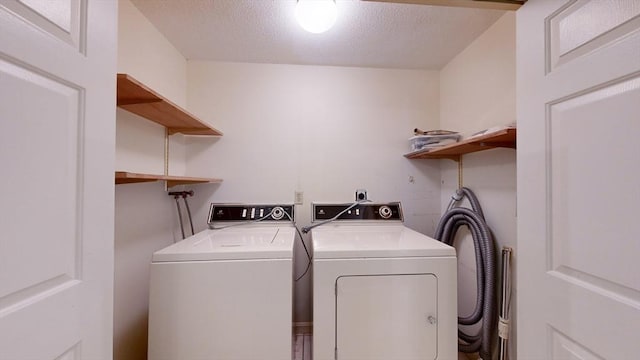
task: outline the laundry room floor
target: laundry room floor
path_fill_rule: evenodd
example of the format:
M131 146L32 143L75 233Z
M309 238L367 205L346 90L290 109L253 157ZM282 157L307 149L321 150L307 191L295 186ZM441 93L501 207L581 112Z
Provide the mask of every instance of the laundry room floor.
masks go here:
M479 358L475 355L477 354L464 354L466 353L459 352L458 355L458 360L472 360L477 359Z
M294 355L293 360L312 360L312 335L308 333L305 334L301 333L299 334L295 334L293 340L293 353ZM458 353L458 360L464 360L477 359L477 357L474 357L475 354L470 354L470 357L463 353Z
M294 360L312 360L312 334L295 334L293 341L293 348Z

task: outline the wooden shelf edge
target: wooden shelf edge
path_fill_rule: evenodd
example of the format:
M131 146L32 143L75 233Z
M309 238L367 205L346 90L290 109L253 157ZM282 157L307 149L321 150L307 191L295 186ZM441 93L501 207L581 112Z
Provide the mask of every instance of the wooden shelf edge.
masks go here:
M211 128L201 129L203 128L194 128L172 127L167 127L169 135L180 133L184 135L190 135L213 136L223 136L223 133L215 129Z
M115 184L123 184L145 182L151 182L160 180L160 175L144 174L127 172L117 171L115 173Z
M168 187L172 187L178 185L192 184L209 183L222 183L222 179L213 178L193 177L184 176L164 175L146 174L117 171L115 173L115 184L123 184L158 181L166 181Z
M223 181L222 179L212 178L188 177L184 176L164 176L163 180L165 180L169 188L174 186L181 185L199 184L206 183L220 183Z
M458 162L460 156L466 154L500 147L516 149L516 128L505 128L497 131L465 139L465 140L433 149L425 149L405 154L404 156L409 159L450 159Z
M117 73L117 106L151 121L159 124L168 128L170 134L181 133L189 135L223 136L222 132L212 127L184 109L173 103L161 95L137 80L128 74Z

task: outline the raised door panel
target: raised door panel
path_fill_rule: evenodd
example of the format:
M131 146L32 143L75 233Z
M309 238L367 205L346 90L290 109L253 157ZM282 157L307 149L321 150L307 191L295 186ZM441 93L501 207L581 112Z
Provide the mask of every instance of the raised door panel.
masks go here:
M547 18L545 24L547 36L547 72L557 67L602 48L623 37L635 31L640 23L640 2L632 0L610 0L604 1L582 0L574 0L569 2ZM602 17L601 14L608 14Z
M4 235L0 241L0 304L12 298L16 301L22 298L19 294L35 286L41 287L50 282L57 283L78 278L80 268L77 254L81 208L79 187L82 181L78 160L82 155L82 94L81 90L5 61L0 60L0 86L13 89L0 97L0 118L5 119L0 136L0 162L10 170L5 172L1 178L2 188L7 190L3 197L4 206L11 210L11 217L3 226ZM38 102L30 106L24 106L31 98L37 98ZM46 175L46 183L42 181Z
M555 329L550 327L549 330L550 350L549 359L578 360L604 360L603 358L593 353L580 344Z
M87 0L4 0L0 2L6 9L21 18L33 28L48 34L68 44L81 53L85 53L86 49L86 14Z
M546 140L548 157L546 166L549 170L547 187L550 200L547 204L549 257L548 271L560 273L615 295L635 299L636 306L640 307L640 263L637 258L640 253L640 244L636 230L631 226L637 219L635 208L640 201L640 163L637 158L640 153L640 122L637 117L640 112L640 75L622 80L553 102L549 105ZM603 259L615 259L616 267L609 263Z
M437 359L437 278L432 274L412 274L410 275L384 275L346 276L338 278L336 286L336 336L337 360L414 360Z
M5 89L0 97L0 117L3 121L0 137L0 162L6 170L0 180L0 185L5 191L3 197L3 235L0 239L0 312L2 336L15 337L15 349L28 349L33 358L54 358L60 355L60 348L28 345L37 337L41 340L48 338L61 339L67 349L80 341L80 336L68 324L74 322L73 308L79 305L72 294L82 278L81 234L82 214L83 135L84 117L83 91L76 86L57 79L49 74L28 69L0 58L0 88ZM23 317L22 310L41 311L54 306L58 309L55 315L42 317L40 328L35 331ZM12 353L11 348L3 347L0 357L19 358L18 353Z
M583 349L577 352L603 358L615 358L625 353L627 338L623 336L609 336L624 328L630 329L640 320L640 277L640 264L637 260L640 244L632 225L636 220L636 207L640 200L640 168L637 158L640 153L640 144L637 140L640 129L636 114L640 111L640 78L633 76L595 87L550 103L548 107L546 143L547 199L545 212L547 221L546 248L546 282L553 304L544 317L553 334L567 333L561 343L555 334L550 343L551 359L563 359L556 345L562 343L564 349Z

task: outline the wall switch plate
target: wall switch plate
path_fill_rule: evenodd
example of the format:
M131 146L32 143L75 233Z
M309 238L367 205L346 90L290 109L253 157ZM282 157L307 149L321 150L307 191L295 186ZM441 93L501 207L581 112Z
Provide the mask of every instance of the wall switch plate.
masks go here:
M303 203L303 197L304 193L301 191L295 191L294 194L294 204L297 205L302 205Z

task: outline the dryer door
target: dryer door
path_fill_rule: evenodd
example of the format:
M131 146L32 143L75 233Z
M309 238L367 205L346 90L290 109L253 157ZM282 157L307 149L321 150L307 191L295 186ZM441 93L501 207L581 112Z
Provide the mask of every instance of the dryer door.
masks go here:
M437 359L437 277L432 274L408 274L406 275L382 275L346 276L338 278L336 282L336 359L345 360L351 359L366 360L412 360Z

